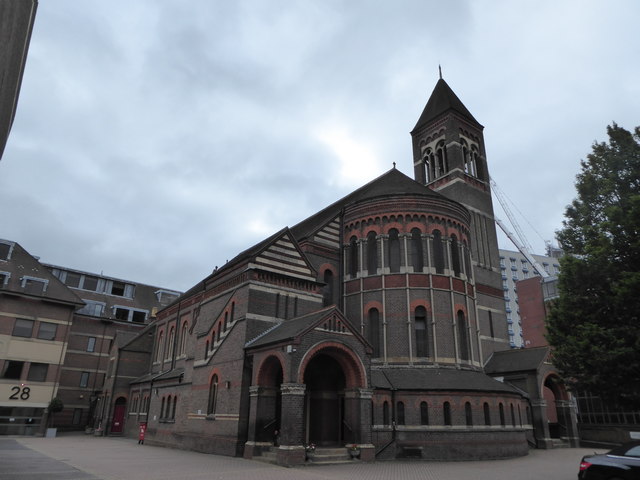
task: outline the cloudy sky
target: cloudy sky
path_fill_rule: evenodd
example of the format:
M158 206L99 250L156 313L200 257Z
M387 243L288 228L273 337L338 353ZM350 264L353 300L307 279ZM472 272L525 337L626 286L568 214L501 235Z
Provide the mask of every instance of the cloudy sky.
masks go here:
M400 170L412 177L410 133L438 79L439 63L445 79L484 128L490 173L508 198L536 254L561 226L565 206L574 198L574 177L594 141L606 141L606 126L614 121L629 130L640 124L640 37L638 30L640 3L634 0L572 1L285 0L161 0L40 0L15 121L0 167L0 238L15 240L45 262L184 291L227 260L283 226L291 226L391 168L394 161ZM504 238L501 246L514 249Z

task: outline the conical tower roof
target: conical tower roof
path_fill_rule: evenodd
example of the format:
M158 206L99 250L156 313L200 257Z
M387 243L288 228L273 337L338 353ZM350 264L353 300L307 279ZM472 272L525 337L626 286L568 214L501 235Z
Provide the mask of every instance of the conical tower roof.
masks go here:
M411 133L415 132L423 126L450 110L453 110L481 128L483 127L473 116L445 81L440 77L417 123Z

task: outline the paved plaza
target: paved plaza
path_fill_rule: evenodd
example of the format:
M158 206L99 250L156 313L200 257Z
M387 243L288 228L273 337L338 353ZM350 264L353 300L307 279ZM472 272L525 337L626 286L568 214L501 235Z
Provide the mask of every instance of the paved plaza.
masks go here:
M136 440L127 438L97 437L75 434L68 434L53 438L29 437L0 437L0 480L167 480L180 479L191 480L238 479L281 480L335 480L339 479L360 480L412 479L431 480L487 480L506 479L529 480L576 480L579 460L586 453L593 453L593 449L532 450L528 456L509 460L462 462L401 461L364 463L286 468L255 461L137 444Z

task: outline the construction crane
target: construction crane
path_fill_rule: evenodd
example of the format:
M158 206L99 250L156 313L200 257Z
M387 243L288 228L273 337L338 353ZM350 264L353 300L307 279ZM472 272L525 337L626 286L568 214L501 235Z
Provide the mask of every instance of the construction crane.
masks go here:
M517 234L517 236L510 232L501 220L494 216L495 221L502 230L516 247L529 262L539 275L544 278L550 277L547 272L532 255L531 251L532 249L519 225L507 204L506 198L493 179L494 178L490 178L490 184L493 192L500 204Z

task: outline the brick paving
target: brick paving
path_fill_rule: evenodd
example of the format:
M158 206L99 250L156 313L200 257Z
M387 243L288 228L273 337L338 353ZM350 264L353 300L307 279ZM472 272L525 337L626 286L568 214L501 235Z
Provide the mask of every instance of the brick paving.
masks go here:
M335 480L347 478L354 480L418 479L425 480L487 480L506 479L529 480L576 480L579 460L586 453L593 453L593 449L532 450L528 456L505 460L462 462L396 461L369 463L354 462L350 464L286 468L255 461L138 444L136 440L125 438L104 438L74 434L68 434L52 438L30 437L0 437L0 480L27 480L36 479L59 480L170 480L176 479L195 480L245 480Z

